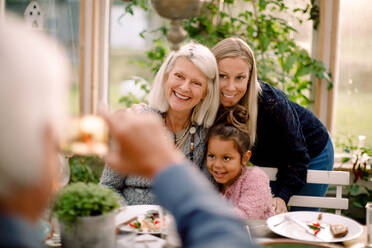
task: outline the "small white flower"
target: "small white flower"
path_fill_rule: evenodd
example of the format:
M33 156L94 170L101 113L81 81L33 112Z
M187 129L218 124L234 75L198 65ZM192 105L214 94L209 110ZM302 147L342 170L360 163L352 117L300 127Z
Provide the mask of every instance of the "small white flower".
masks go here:
M121 85L120 86L120 92L122 96L128 96L130 93L135 96L139 99L143 99L146 95L147 94L145 90L141 88L141 85L148 85L148 82L144 79L140 77L136 76L133 76L132 79L122 81Z
M363 163L368 163L368 162L370 158L367 153L363 153L363 154L360 160L361 160L361 163L365 164Z
M358 161L359 156L360 155L356 152L352 154L352 156L351 160L353 164L356 163L357 159Z

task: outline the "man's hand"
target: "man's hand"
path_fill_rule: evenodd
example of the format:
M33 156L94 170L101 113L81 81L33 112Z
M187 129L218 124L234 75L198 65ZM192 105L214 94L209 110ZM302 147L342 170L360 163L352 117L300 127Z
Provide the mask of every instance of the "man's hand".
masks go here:
M111 114L106 111L99 111L108 124L112 137L114 141L114 145L105 159L109 166L113 169L122 174L133 174L146 177L151 178L166 167L171 164L182 162L185 159L182 153L176 150L160 118L157 114L148 112L144 113L135 113L135 111L128 111L124 110Z
M279 197L274 197L273 200L273 208L275 212L275 215L278 214L286 212L288 212L286 204L284 200Z

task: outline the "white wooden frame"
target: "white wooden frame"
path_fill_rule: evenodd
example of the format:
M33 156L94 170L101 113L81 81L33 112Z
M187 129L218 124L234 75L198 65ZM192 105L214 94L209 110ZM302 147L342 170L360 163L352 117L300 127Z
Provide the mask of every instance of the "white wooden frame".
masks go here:
M334 0L330 1L326 0L315 0L315 4L319 6L320 10L319 25L317 30L313 30L312 53L312 57L322 61L326 67L332 74L333 88L334 89L328 90L328 84L325 80L313 79L315 104L313 111L327 128L331 134L333 133L335 114L335 102L338 84L338 74L339 69L338 62L338 50L339 28L340 19L339 15L340 9L340 0Z
M295 195L291 197L288 203L289 206L307 207L326 208L336 209L336 214L340 215L342 209L348 209L348 198L342 198L342 187L350 184L349 177L350 177L349 172L339 171L308 170L306 183L336 185L336 197L323 197L305 196ZM278 168L265 167L260 167L269 177L270 181L275 181Z
M0 0L0 21L2 21L5 15L5 0Z
M110 12L111 0L80 0L80 79L80 114L95 114L99 103L108 103L109 54L109 39L110 17Z

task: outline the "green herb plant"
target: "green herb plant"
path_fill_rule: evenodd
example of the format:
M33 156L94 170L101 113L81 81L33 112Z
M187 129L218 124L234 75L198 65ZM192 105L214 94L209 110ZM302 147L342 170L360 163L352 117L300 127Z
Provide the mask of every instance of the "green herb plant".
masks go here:
M89 183L99 183L100 176L104 167L104 163L100 157L96 156L85 156L75 155L69 158L70 172L71 176L70 177L70 183L82 182Z
M298 45L292 36L297 30L284 19L277 16L289 15L294 16L299 23L312 20L315 29L319 22L319 7L311 0L301 8L290 9L287 1L281 0L274 1L270 0L212 0L203 2L199 14L193 18L184 21L183 26L187 33L187 40L195 40L207 46L211 47L224 38L237 36L245 40L253 49L256 57L259 77L264 81L285 91L290 99L304 106L308 106L314 101L310 98L312 87L311 77L327 80L329 84L329 89L333 87L330 76L322 62L311 58L307 50ZM154 73L158 71L169 50L166 39L166 35L169 25L165 25L152 30L143 30L139 35L144 38L151 36L153 40L153 47L147 51L148 65ZM125 12L134 16L133 7L137 6L148 12L151 11L149 0L133 0L125 4ZM123 102L129 101L136 102L132 99L122 99Z
M121 199L120 196L110 189L98 184L78 182L68 185L59 192L57 199L53 207L53 211L57 216L58 220L68 225L76 222L78 217L96 216L108 214L120 206L119 203Z

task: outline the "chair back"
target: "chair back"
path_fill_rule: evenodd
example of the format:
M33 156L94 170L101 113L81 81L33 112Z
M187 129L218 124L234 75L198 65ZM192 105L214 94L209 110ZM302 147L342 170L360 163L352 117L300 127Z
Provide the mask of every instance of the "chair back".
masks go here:
M314 184L323 184L336 185L336 197L332 197L326 196L322 197L314 196L309 196L295 195L291 197L288 203L289 206L323 208L334 209L336 210L336 214L340 215L342 210L348 209L348 199L342 197L342 187L350 184L350 178L349 172L337 171L310 170L308 170L306 182ZM277 168L265 167L260 167L268 176L271 181L276 181Z

